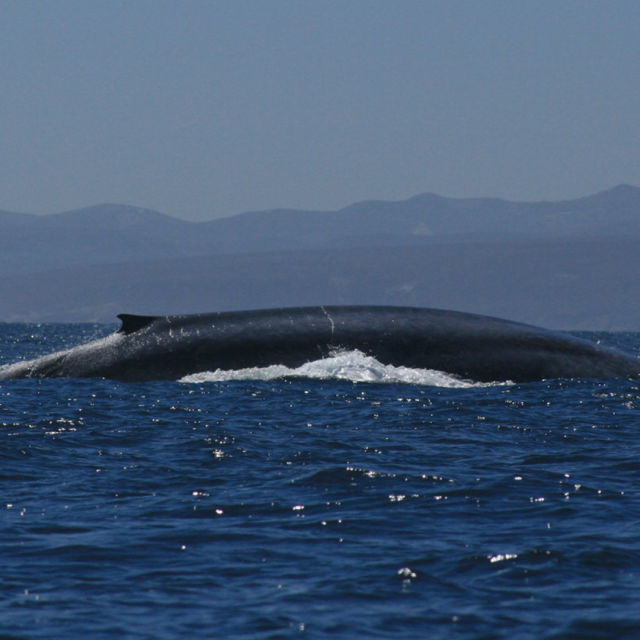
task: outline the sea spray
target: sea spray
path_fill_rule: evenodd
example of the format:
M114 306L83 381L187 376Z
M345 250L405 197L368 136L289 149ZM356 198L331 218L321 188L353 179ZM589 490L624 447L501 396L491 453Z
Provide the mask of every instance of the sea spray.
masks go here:
M283 365L273 365L265 367L255 367L232 370L218 370L195 373L184 377L179 381L187 383L219 382L235 380L273 380L285 378L306 378L326 380L331 379L351 381L355 383L401 383L450 388L464 388L508 383L481 383L468 380L437 370L413 368L401 366L386 365L358 350L337 350L328 357L306 363L296 368L290 368Z

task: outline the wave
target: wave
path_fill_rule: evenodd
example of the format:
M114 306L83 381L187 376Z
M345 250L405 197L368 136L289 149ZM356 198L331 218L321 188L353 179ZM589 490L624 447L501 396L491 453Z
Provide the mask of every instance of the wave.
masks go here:
M208 371L191 374L181 378L181 382L196 383L244 380L261 380L265 381L286 378L307 378L325 380L330 379L345 380L357 383L404 383L420 385L453 388L463 388L502 385L511 383L482 383L463 379L457 376L436 370L411 368L400 366L386 365L358 350L334 352L328 357L306 363L296 368L291 368L284 365L272 365L264 367L254 367L235 370L222 370Z

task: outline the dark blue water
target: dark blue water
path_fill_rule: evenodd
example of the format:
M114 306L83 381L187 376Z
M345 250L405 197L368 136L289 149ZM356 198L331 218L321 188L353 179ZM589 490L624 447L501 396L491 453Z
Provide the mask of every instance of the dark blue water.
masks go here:
M0 382L0 638L37 638L315 638L640 638L640 387L637 381L554 381L520 385L458 388L396 383L301 379L129 384L98 380L35 380ZM54 350L105 333L104 327L0 325L1 359L5 362ZM640 347L640 334L598 336L634 352Z

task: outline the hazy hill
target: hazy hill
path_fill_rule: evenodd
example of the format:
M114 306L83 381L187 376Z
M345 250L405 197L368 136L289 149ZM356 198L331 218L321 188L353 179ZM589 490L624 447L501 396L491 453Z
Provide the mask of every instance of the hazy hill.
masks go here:
M177 257L206 253L206 240L196 232L198 225L171 217L154 211L122 205L106 204L72 211L48 215L0 214L0 268L2 272L37 271L43 268L60 267L77 264L91 264L114 263L130 260L160 259L166 257Z
M0 321L113 321L118 312L161 314L308 304L401 304L442 307L495 315L557 328L580 329L640 329L640 189L623 185L589 197L563 202L520 203L489 199L455 199L426 194L400 202L362 202L334 212L280 210L248 213L203 223L186 222L153 211L119 205L105 205L45 216L0 212Z
M570 201L524 203L493 199L456 199L427 194L396 202L370 201L354 204L334 212L279 210L251 212L201 223L184 221L154 211L117 204L105 204L73 211L41 216L0 212L0 273L6 274L85 264L112 264L127 261L146 261L204 255L232 254L295 249L321 249L434 244L453 240L492 241L520 238L597 237L640 237L640 188L622 185L595 195Z
M335 212L307 212L282 210L244 214L206 224L220 233L231 246L242 239L234 234L242 229L246 244L251 242L258 251L260 239L271 249L281 249L293 246L310 248L413 244L458 240L501 240L520 237L583 237L640 235L640 188L622 185L595 195L570 201L526 203L487 198L471 199L447 198L433 194L422 194L401 202L369 201L357 203Z

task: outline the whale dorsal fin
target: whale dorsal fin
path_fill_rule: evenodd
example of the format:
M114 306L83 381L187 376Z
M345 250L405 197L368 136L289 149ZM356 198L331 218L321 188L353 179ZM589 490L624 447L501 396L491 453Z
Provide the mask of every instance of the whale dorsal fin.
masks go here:
M147 326L157 319L157 316L146 316L130 314L119 314L117 317L122 321L122 325L119 330L120 333L129 334L133 333Z

